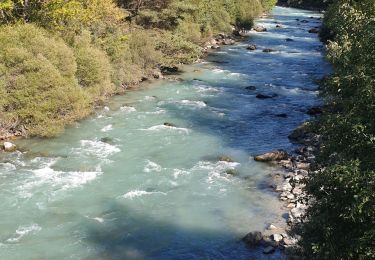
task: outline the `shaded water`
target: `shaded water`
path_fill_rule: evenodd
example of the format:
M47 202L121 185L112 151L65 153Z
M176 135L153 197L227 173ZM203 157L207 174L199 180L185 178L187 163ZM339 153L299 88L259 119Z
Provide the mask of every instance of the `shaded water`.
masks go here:
M267 223L281 218L280 203L275 194L260 188L260 184L271 170L264 165L254 162L249 156L276 148L293 149L286 136L306 118L305 110L318 103L315 80L320 78L330 69L323 59L322 46L316 35L307 32L311 27L319 25L318 14L300 10L276 7L271 17L257 21L268 28L268 33L251 33L249 39L240 44L223 48L209 57L207 62L186 67L181 82L160 81L112 99L105 109L98 111L96 115L77 124L60 137L50 140L21 140L18 145L27 148L28 152L2 155L0 166L0 259L250 259L281 259L282 255L264 256L258 250L246 248L239 240L249 231L263 229ZM277 98L262 100L255 97L257 93L277 93ZM251 52L244 49L249 42L258 44L258 50ZM236 162L224 162L217 159L221 155L230 156ZM271 48L278 51L264 54L262 48ZM298 24L296 18L310 20L307 24ZM284 29L275 29L276 21L284 25ZM174 123L177 128L164 126L165 122ZM250 85L256 86L257 90L244 89ZM288 118L276 116L286 113ZM287 43L286 38L295 39Z

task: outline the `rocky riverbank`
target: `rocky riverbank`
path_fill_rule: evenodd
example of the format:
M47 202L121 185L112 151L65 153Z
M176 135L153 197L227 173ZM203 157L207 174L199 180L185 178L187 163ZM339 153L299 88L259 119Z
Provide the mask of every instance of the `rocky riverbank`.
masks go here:
M268 227L262 232L259 231L251 232L242 239L249 247L259 246L263 247L264 254L270 254L278 250L285 250L286 255L290 258L298 258L298 252L299 250L297 245L299 238L291 233L291 227L295 224L299 223L309 205L309 200L304 190L305 184L311 173L311 169L315 162L315 154L319 149L321 141L321 136L311 131L307 124L303 124L292 132L289 137L292 143L301 145L290 154L286 151L282 150L278 150L255 156L254 160L265 163L269 163L275 166L275 171L269 175L268 187L278 193L280 201L283 203L285 213L282 217L285 219L287 226L280 222L277 224L273 223L269 223Z

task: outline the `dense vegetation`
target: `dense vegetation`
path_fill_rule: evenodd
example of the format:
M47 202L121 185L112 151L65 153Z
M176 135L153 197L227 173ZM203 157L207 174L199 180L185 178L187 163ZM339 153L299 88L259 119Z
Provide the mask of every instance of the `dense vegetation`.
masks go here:
M157 75L160 68L175 67L182 63L195 62L202 54L202 44L214 35L220 32L231 33L234 27L238 30L249 29L255 17L275 4L275 0L121 0L115 1L107 0L1 0L0 8L0 136L9 132L19 131L26 135L53 136L63 131L64 126L91 113L94 107L110 96L138 83L143 80Z
M328 43L328 57L333 65L334 73L324 81L322 88L322 95L326 104L327 110L317 123L318 131L324 136L318 160L317 171L311 174L310 179L307 184L307 190L311 197L310 201L312 205L307 213L305 222L302 226L302 244L308 259L375 259L375 0L337 0L329 6L324 19L324 29L321 34L322 38Z

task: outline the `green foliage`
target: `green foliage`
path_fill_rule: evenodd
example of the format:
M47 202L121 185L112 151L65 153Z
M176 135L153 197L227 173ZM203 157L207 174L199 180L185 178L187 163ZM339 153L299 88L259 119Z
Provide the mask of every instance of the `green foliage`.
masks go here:
M2 110L7 115L1 118L2 126L9 121L18 121L17 127L21 127L27 130L31 135L50 136L60 133L65 125L83 117L89 113L87 98L76 82L74 76L76 68L76 63L72 51L60 40L55 39L42 30L30 25L4 26L0 33L0 67L2 71L1 78Z
M314 203L307 214L307 222L303 225L304 237L302 244L309 257L319 259L375 259L375 253L375 142L375 10L375 1L371 0L354 1L346 0L340 0L330 6L324 21L326 27L334 38L328 45L328 57L334 68L334 74L324 82L322 95L333 112L326 114L320 121L320 131L325 137L319 158L319 166L324 169L313 175L307 186L308 191L313 198Z
M175 67L185 63L195 62L202 54L201 44L218 32L231 32L234 26L244 29L249 29L254 18L264 10L270 8L275 0L120 0L116 1L108 0L1 0L0 5L0 45L0 131L19 129L31 135L52 136L61 132L66 124L83 117L92 111L96 103L102 103L106 97L139 83L144 77L149 78L159 67Z

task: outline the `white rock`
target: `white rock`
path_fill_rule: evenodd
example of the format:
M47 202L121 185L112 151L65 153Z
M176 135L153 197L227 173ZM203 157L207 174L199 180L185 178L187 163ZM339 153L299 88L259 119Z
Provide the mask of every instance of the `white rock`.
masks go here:
M276 225L270 224L267 229L270 230L274 230L278 228L275 226Z
M280 242L283 238L280 234L274 234L273 233L272 238L275 242Z
M14 143L8 142L4 142L3 147L5 151L10 152L14 151L16 149L16 145L12 144Z

